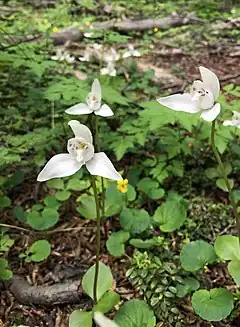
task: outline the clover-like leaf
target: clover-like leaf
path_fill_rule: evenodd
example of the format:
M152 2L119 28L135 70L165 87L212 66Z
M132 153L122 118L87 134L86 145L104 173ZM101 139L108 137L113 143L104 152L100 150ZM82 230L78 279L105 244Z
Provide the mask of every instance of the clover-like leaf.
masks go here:
M231 312L233 308L233 297L230 292L223 288L216 288L209 291L205 290L200 290L195 292L192 297L192 305L196 313L203 319L209 321L219 321L228 317Z
M97 298L98 302L99 300L112 286L113 281L113 277L111 271L106 265L101 262L99 262L98 282L97 283ZM96 264L91 267L88 270L84 275L82 281L82 287L85 292L94 300L93 293L94 278L95 274Z
M46 208L41 212L33 210L28 214L27 218L27 222L33 229L38 230L45 230L49 228L50 227L54 226L57 222L59 218L58 212L57 212L56 208Z
M196 271L202 268L207 264L215 262L217 258L213 246L204 241L193 241L183 246L180 256L180 260L182 265L185 270L190 271Z

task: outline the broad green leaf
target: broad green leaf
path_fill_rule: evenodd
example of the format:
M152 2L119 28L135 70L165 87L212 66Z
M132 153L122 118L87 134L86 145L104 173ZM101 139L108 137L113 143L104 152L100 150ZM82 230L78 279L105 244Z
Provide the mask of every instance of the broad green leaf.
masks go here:
M165 192L164 189L160 188L159 185L158 181L156 181L147 177L140 180L137 185L138 189L145 193L149 198L153 199L157 199L162 198Z
M156 320L153 311L149 309L148 305L144 301L138 300L134 299L136 300L131 300L124 303L117 312L115 316L114 320L119 326L120 327L154 327L156 323Z
M221 189L226 192L228 192L228 190L225 180L222 178L218 178L216 181L216 185ZM234 185L234 181L232 179L228 179L228 181L230 185L230 189L232 189Z
M49 195L50 196L46 196L44 199L44 203L48 208L52 208L53 209L58 210L58 208L59 208L61 204L59 202L56 198L57 197Z
M55 225L57 222L59 218L59 216L57 210L52 208L45 208L41 213L37 211L32 211L28 214L27 218L27 222L33 229L38 230L45 230Z
M176 289L177 287L177 296L181 298L190 293L193 291L196 291L200 286L200 284L198 280L192 277L188 277L184 278L182 283L181 284L177 284Z
M228 265L228 270L230 274L234 280L237 285L240 286L240 260L235 260L231 261Z
M150 248L156 245L156 243L154 239L149 239L145 240L139 239L134 238L129 241L130 244L137 248Z
M51 251L51 247L50 243L46 240L41 240L34 242L31 246L26 252L27 257L26 260L26 261L30 262L29 261L39 262L44 260L50 255Z
M180 202L169 200L157 208L154 215L154 220L158 223L159 223L161 231L166 232L171 232L180 228L183 224L186 219L187 215L186 209L184 205Z
M109 290L104 294L97 304L93 307L93 311L98 312L106 313L109 311L116 305L120 302L120 295L117 293L111 290Z
M50 188L58 189L59 190L63 190L64 188L64 183L62 179L58 178L59 179L55 178L57 179L52 179L48 181L47 182L47 186Z
M204 241L193 241L183 246L180 256L180 260L182 265L185 270L190 271L196 271L203 268L206 264L212 263L216 261L217 258L213 246Z
M90 187L91 184L90 181L86 180L79 180L78 178L74 177L69 180L66 189L67 187L67 190L81 191L86 189Z
M219 174L216 168L207 168L205 171L206 176L210 179L213 179L219 176Z
M66 190L62 190L62 191L55 192L57 193L55 195L57 200L61 201L65 201L70 198L71 194L72 193Z
M12 213L13 211L13 215L22 223L25 223L27 219L28 213L25 211L24 210L22 207L17 205L17 206L14 207Z
M7 252L14 243L14 240L9 237L9 235L1 235L0 240L0 252Z
M77 210L84 218L91 219L96 219L96 206L94 197L86 194L84 194L79 197L78 196L78 201L80 202L77 208Z
M128 184L128 189L126 193L127 201L131 202L135 200L136 198L136 192L134 187L130 184Z
M233 297L230 292L223 288L216 288L209 291L205 290L200 290L195 292L192 297L192 305L196 313L203 319L209 321L219 321L228 317L231 312L233 308Z
M8 261L5 259L0 258L0 280L7 280L11 279L13 275L12 273L13 272L8 269Z
M240 260L240 249L239 238L235 236L227 235L221 235L223 236L218 236L215 242L214 247L217 255L223 260L236 260L236 259Z
M99 269L97 285L97 300L99 301L102 296L112 287L113 279L113 277L110 269L105 265L101 262L99 262ZM82 281L82 287L85 292L93 299L94 299L93 294L93 288L94 282L95 270L96 264L91 267L88 270L84 275Z
M69 327L92 327L92 312L87 312L79 310L75 310L70 314L69 319Z
M106 245L108 250L111 255L118 257L118 256L122 256L125 252L125 244L128 240L130 236L129 232L127 232L122 230L111 234L110 238L107 240Z
M122 228L127 231L134 234L135 233L140 233L147 229L149 227L150 223L150 217L148 213L143 209L140 210L136 209L128 209L126 208L121 212L120 217L120 223Z
M11 205L11 199L9 197L5 196L0 196L0 208L3 207L1 208L10 207Z

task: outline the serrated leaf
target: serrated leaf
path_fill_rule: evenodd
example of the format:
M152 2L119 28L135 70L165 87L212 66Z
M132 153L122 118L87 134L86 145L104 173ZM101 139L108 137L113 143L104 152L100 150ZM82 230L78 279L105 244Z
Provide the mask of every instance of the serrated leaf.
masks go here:
M143 209L140 210L136 209L130 209L124 208L120 215L120 223L123 229L130 232L131 233L140 233L147 229L149 227L150 223L150 217L147 212Z

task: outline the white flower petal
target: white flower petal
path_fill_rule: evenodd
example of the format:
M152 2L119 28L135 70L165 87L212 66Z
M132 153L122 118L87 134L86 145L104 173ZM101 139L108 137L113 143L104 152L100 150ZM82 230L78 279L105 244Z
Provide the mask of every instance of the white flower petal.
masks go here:
M95 312L94 315L94 319L96 323L99 327L119 327L115 322L111 320L106 317L100 312Z
M100 72L101 75L107 75L109 72L108 68L102 68Z
M122 56L122 58L125 58L123 59L130 57L131 56L131 52L129 51L125 52Z
M99 153L95 153L93 159L89 160L91 161L86 162L86 166L90 174L99 176L115 180L122 180L121 176L115 169L109 158L107 157L105 153L101 152Z
M80 104L77 104L71 107L65 111L66 113L74 115L78 115L89 114L93 112L93 111L88 105L83 103L78 103Z
M157 101L161 104L173 110L178 111L182 111L190 113L195 113L201 110L198 107L197 109L196 102L191 100L193 99L189 93L185 93L183 94L177 94L161 98L158 98Z
M138 50L134 50L133 52L133 56L138 57L142 56L141 55L140 51Z
M79 163L72 155L68 154L58 154L51 158L47 163L43 169L38 176L37 181L42 182L50 179L64 177L72 175L78 171L82 166L82 163Z
M219 103L216 103L211 109L203 110L201 115L201 119L202 118L207 121L211 122L216 119L217 116L219 115L221 107Z
M93 142L92 134L89 128L86 126L82 124L80 124L80 122L76 120L72 120L68 122L68 124L71 128L75 136L83 139L92 144Z
M204 110L209 109L211 109L213 107L214 103L214 98L213 94L209 91L205 91L205 94L199 96L197 103L197 107L199 107L199 108Z
M113 116L114 114L110 107L108 105L104 104L100 107L100 109L94 111L95 114L100 116L105 117Z
M227 120L223 122L223 125L226 126L234 126L233 121L229 120Z
M213 72L208 69L204 67L200 66L199 68L203 83L204 83L204 88L207 89L208 89L213 93L214 99L215 100L217 99L220 91L220 84L218 78Z
M92 85L91 94L93 96L95 96L98 101L101 102L102 95L101 92L101 87L98 79L95 79Z

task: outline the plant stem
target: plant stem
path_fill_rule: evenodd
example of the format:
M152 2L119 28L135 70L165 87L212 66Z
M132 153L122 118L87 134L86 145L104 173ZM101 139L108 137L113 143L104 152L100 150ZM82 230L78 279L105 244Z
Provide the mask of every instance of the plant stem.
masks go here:
M95 272L93 290L93 295L95 303L97 303L97 287L98 279L99 267L100 247L100 226L101 220L99 203L98 194L96 184L96 180L95 176L91 175L91 180L94 193L96 207L96 211L97 219L96 217L97 222L96 239L96 257Z
M215 119L212 123L211 134L211 146L219 166L222 174L222 178L224 179L226 186L228 190L230 203L231 203L234 215L236 220L236 223L237 231L240 238L240 217L238 214L236 203L235 203L231 189L231 186L227 177L226 171L220 156L217 149L215 145L215 123L216 125Z
M105 214L105 194L104 179L105 178L101 177L101 190L102 188L101 197L101 217L104 218ZM95 144L97 152L100 152L99 132L99 129L98 118L96 115L95 119L94 124L95 122Z

